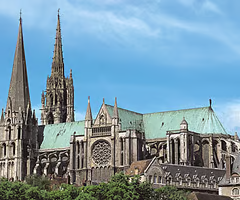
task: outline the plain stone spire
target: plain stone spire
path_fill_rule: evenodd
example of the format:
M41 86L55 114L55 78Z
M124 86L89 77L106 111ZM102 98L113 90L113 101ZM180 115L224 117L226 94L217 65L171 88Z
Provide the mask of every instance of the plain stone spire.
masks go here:
M86 113L85 120L92 120L92 115L90 103L90 97L88 97L88 104Z
M7 101L6 112L9 108L13 111L18 111L20 106L25 113L29 104L31 109L28 80L26 65L26 62L25 55L23 38L22 27L22 19L20 15L20 19L19 28L17 42L14 59L11 78L8 96Z
M115 101L113 114L113 118L114 118L118 119L119 117L117 103L117 99L115 96Z

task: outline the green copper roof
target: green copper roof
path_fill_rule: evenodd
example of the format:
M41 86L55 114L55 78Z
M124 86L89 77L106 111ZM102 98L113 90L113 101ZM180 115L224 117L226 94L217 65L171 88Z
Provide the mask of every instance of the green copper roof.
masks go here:
M180 124L184 116L188 124L188 129L191 131L204 134L218 133L227 134L227 133L211 107L201 107L203 108L198 108L181 110L164 112L145 114L143 116L144 125L145 133L145 138L150 139L166 137L166 132L172 130L180 130Z
M124 130L132 128L140 129L143 128L143 122L142 124L143 116L142 114L127 110L126 109L118 108L119 117L121 124L121 129ZM106 104L107 110L112 118L113 112L114 107Z
M76 132L77 135L84 135L84 121L78 121L76 122L62 123L56 124L46 125L43 132L44 138L42 143L40 149L45 149L60 148L69 147L70 145L70 137Z
M227 134L227 133L211 107L201 107L203 108L198 108L181 110L155 113L143 114L138 113L127 110L126 109L118 108L118 111L122 130L132 129L136 129L145 132L146 139L162 138L166 136L166 132L169 131L180 130L180 125L184 116L188 124L188 129L194 132L204 134ZM77 135L84 135L84 121L79 121L77 122L65 123L46 125L43 133L44 137L43 141L41 145L41 149L62 148L70 146L70 137L76 132ZM113 106L105 105L111 117L113 114Z

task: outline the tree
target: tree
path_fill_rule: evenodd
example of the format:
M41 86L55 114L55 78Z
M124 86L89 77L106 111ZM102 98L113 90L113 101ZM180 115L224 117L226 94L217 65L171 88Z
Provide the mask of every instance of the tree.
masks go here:
M165 186L160 188L159 188L155 190L155 199L164 200L187 200L187 196L189 192L188 192L184 190L179 190L175 187L171 186Z
M26 177L26 183L34 187L38 187L41 190L50 190L50 180L46 177L41 176L34 174L32 175L30 175Z

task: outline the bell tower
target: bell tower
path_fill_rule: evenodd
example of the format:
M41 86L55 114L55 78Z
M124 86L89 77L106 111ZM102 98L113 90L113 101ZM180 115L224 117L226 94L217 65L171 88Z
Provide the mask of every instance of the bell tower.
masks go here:
M64 74L64 65L63 58L62 43L60 23L60 19L59 10L58 11L58 20L57 25L55 42L53 58L52 65L51 74L50 78L48 75L47 80L46 91L42 91L41 104L42 102L41 115L41 123L44 125L49 124L53 124L66 122L70 122L74 121L74 91L72 74L72 70L70 70L70 76L66 78Z
M22 28L22 19L20 15L19 30L12 71L11 79L10 83L9 90L5 112L2 108L2 111L0 125L0 146L1 144L0 153L1 162L0 167L0 177L4 177L13 180L23 180L25 176L31 174L33 170L34 162L36 158L36 150L38 149L37 132L38 127L37 120L35 115L35 111L32 112L31 105L26 64Z

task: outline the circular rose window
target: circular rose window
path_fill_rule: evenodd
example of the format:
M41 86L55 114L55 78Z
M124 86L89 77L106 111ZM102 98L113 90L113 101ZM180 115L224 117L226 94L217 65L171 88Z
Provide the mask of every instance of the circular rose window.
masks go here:
M111 156L111 147L109 143L105 141L98 141L100 142L96 142L92 150L92 157L94 162L98 165L107 165L109 163Z

